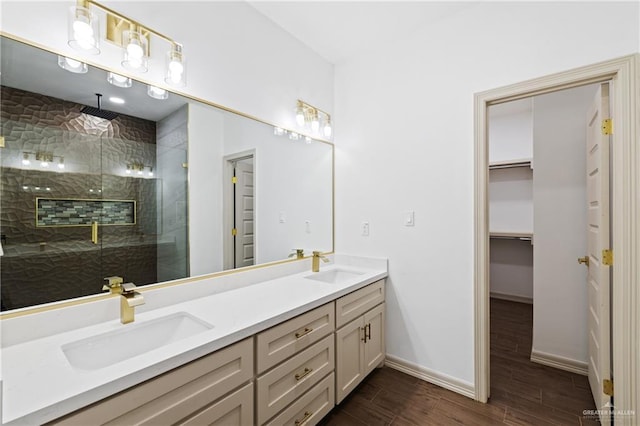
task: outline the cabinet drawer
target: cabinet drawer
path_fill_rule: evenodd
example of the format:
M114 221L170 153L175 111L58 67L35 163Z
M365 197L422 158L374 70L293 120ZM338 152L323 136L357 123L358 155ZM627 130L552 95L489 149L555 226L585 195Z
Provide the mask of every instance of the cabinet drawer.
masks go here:
M334 369L334 336L332 334L260 377L256 381L256 406L258 423L262 424L268 420L316 384Z
M298 399L280 414L267 424L267 426L299 426L303 425L308 426L317 424L323 417L333 409L335 403L334 382L334 373L331 373L307 393Z
M253 383L250 383L228 396L216 402L196 415L183 422L179 422L182 426L198 426L202 425L219 426L252 426L254 421Z
M321 339L335 330L335 316L334 303L331 302L269 329L257 335L256 343L257 373L261 373Z
M376 282L342 297L336 301L336 327L340 327L348 323L384 301L385 297L384 290L384 279Z
M253 348L252 339L250 338L225 348L175 369L55 421L51 424L69 425L112 424L135 425L150 424L172 424L187 417L233 389L250 380L253 376Z

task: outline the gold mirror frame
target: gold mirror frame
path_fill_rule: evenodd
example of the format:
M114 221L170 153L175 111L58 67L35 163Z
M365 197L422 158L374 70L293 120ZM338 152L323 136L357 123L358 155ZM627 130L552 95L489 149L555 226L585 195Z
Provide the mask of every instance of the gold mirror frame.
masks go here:
M126 75L139 83L151 85L164 89L173 94L181 96L187 100L193 101L273 127L278 127L287 131L297 133L303 137L307 137L330 146L332 164L331 175L332 179L331 186L331 219L332 223L331 230L331 251L321 254L333 254L335 250L335 146L331 141L306 134L296 129L290 129L237 110L192 95L153 81ZM227 275L308 259L312 255L307 255L300 259L296 258L279 260L245 267L220 271L192 277L187 277L167 282L148 284L138 288L141 292L157 290L164 288L181 285ZM0 320L8 319L47 311L59 309L102 300L114 296L108 292L92 295L11 310L0 313ZM71 55L67 52L63 52L0 30L0 36L56 55L65 56L106 72L111 72L123 75L122 70L110 68L78 56Z

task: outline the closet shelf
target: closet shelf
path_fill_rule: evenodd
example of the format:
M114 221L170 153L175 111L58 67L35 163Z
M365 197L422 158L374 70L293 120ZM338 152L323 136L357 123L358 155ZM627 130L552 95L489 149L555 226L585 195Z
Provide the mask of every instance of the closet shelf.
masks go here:
M496 232L490 231L490 239L512 239L524 241L532 241L533 237L533 232Z
M523 167L528 167L532 169L533 167L532 159L519 159L517 160L500 161L494 162L489 163L489 169L492 170Z

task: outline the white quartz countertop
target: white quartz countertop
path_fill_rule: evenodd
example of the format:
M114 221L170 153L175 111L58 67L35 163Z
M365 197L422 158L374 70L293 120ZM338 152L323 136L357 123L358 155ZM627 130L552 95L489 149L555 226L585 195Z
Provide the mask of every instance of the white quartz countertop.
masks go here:
M160 308L137 313L135 323L122 325L119 320L112 320L43 337L2 348L2 424L41 424L59 417L238 341L335 299L387 276L386 262L351 262L347 265L335 264L321 267L321 272L336 269L355 271L361 274L335 284L304 278L312 274L311 270L252 284ZM211 329L100 369L84 370L72 366L63 352L62 346L88 337L128 327L139 327L149 321L183 311L213 326Z

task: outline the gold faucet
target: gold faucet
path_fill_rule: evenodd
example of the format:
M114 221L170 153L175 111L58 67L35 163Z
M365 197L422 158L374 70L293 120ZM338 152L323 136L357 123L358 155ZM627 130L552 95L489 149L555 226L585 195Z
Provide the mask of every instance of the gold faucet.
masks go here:
M122 294L122 288L123 278L118 276L114 276L110 277L106 277L103 279L107 281L107 284L103 285L102 289L103 291L108 290L112 294Z
M121 323L125 324L133 322L135 313L134 308L145 303L144 299L141 293L135 291L136 285L132 283L121 284L122 290L121 297L120 299Z
M320 260L321 259L326 263L330 261L327 257L320 255L322 254L318 251L313 251L312 266L312 272L319 272Z
M300 259L304 258L304 249L292 249L295 250L295 253L291 253L288 257L296 257L296 259Z

